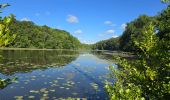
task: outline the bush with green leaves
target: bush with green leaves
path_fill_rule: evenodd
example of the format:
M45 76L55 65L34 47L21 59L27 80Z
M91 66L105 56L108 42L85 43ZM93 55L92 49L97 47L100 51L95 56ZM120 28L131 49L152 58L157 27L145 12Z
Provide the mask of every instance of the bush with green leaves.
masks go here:
M16 34L11 34L11 29L10 31L9 27L11 24L14 17L13 15L9 15L11 16L7 16L2 19L0 19L0 47L4 47L11 43L12 41L13 43L14 38L15 40Z
M138 37L133 38L133 43L139 48L141 52L138 52L137 55L138 58L136 60L130 61L121 58L117 58L120 69L117 70L112 67L110 67L112 74L116 77L113 77L117 79L113 86L107 82L105 86L106 89L109 95L111 100L142 100L146 99L153 100L162 100L167 99L170 95L170 54L169 50L165 48L162 44L166 44L164 43L170 41L164 41L163 39L159 39L155 32L155 26L151 23L143 29ZM166 48L168 47L169 49L169 45L166 45Z
M11 43L15 38L16 36L16 34L11 34L10 26L14 18L14 15L10 14L12 15L6 16L3 18L1 16L0 21L0 47L4 47ZM8 4L4 4L0 5L0 7L1 9L6 7L10 5ZM1 12L2 14L2 11Z
M169 100L170 94L170 5L168 5L168 7L157 16L156 17L156 23L151 21L148 25L144 26L142 30L140 30L140 34L136 35L131 35L131 38L134 45L134 46L138 47L140 52L137 52L137 59L130 61L126 59L124 59L120 57L116 57L119 67L120 68L116 69L112 66L110 67L111 73L111 77L114 79L113 84L106 82L105 88L109 95L111 100L164 100ZM169 0L162 0L162 2L167 3L169 3Z
M138 53L138 59L134 60L131 62L127 60L120 58L118 58L118 65L122 68L118 70L116 70L112 67L110 67L113 72L118 80L115 82L114 86L111 86L111 85L107 83L105 87L110 96L111 100L124 99L130 99L128 100L134 99L138 100L143 99L149 99L153 100L158 99L167 99L170 95L170 62L169 64L170 58L170 54L168 50L163 48L162 45L167 41L161 40L155 35L154 29L154 25L150 24L149 26L144 29L141 33L143 34L137 38L133 38L133 41L136 46L139 47L142 52Z
M5 18L0 17L0 47L4 47L11 43L12 43L16 36L16 34L11 34L11 31L9 27L11 24L14 18L14 15L10 14L12 15L8 16L4 17ZM16 78L10 79L9 78L5 79L0 78L0 89L2 89L12 82L14 80L16 80ZM2 13L1 9L5 8L6 7L10 5L8 4L3 4L1 5L0 6L0 13Z

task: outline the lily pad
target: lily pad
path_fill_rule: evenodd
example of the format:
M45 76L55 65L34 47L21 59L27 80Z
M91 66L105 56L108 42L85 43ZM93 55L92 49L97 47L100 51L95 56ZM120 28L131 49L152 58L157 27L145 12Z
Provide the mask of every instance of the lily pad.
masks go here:
M39 91L34 90L30 90L31 93L39 93Z
M95 83L90 83L90 85L94 88L92 89L98 90L98 85Z
M34 96L28 96L29 99L34 99L36 97Z
M56 92L55 91L54 89L52 89L48 91L52 92Z
M23 100L23 96L14 96L15 99L19 100Z

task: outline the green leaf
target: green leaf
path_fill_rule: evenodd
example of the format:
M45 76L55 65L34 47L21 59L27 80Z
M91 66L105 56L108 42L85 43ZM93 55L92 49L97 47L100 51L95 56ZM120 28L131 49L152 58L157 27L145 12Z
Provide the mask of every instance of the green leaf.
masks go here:
M1 8L5 8L11 5L7 4L9 3L5 4L2 4L0 7Z

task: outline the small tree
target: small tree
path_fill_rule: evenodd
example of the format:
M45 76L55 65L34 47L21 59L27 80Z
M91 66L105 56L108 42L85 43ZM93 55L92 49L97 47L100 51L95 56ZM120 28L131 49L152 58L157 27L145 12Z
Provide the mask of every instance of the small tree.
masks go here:
M16 35L17 34L11 34L10 28L9 28L14 18L14 15L11 14L10 16L7 16L3 18L1 16L0 21L0 47L3 47L8 45L9 44L15 39ZM6 7L10 5L8 4L2 4L4 5L0 5L0 7L1 9ZM3 12L1 11L0 11L1 13Z
M9 16L3 17L5 18L0 17L0 47L3 47L8 45L9 44L15 39L16 35L17 34L10 34L11 32L9 27L11 24L14 18L14 17L12 14ZM9 84L10 84L12 80L10 79L4 79L0 78L0 89L1 89L5 87ZM8 4L2 4L4 5L0 5L0 9L2 9L10 5ZM1 11L0 11L1 14L3 12ZM17 78L12 79L14 80Z

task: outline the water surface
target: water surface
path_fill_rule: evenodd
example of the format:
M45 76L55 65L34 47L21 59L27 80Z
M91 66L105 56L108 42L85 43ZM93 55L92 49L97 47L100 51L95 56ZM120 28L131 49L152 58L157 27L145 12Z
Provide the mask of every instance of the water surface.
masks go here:
M53 100L61 98L82 98L85 100L106 100L109 98L105 92L104 87L103 89L105 80L108 80L108 76L107 76L109 72L108 67L113 64L110 57L105 56L100 53L88 52L73 51L59 50L46 51L40 50L42 51L34 50L35 51L27 50L1 50L0 53L3 56L0 60L0 78L10 78L17 77L18 79L14 82L6 87L0 90L0 100L9 100L22 99L26 100L33 99L40 100L38 99L47 100Z

